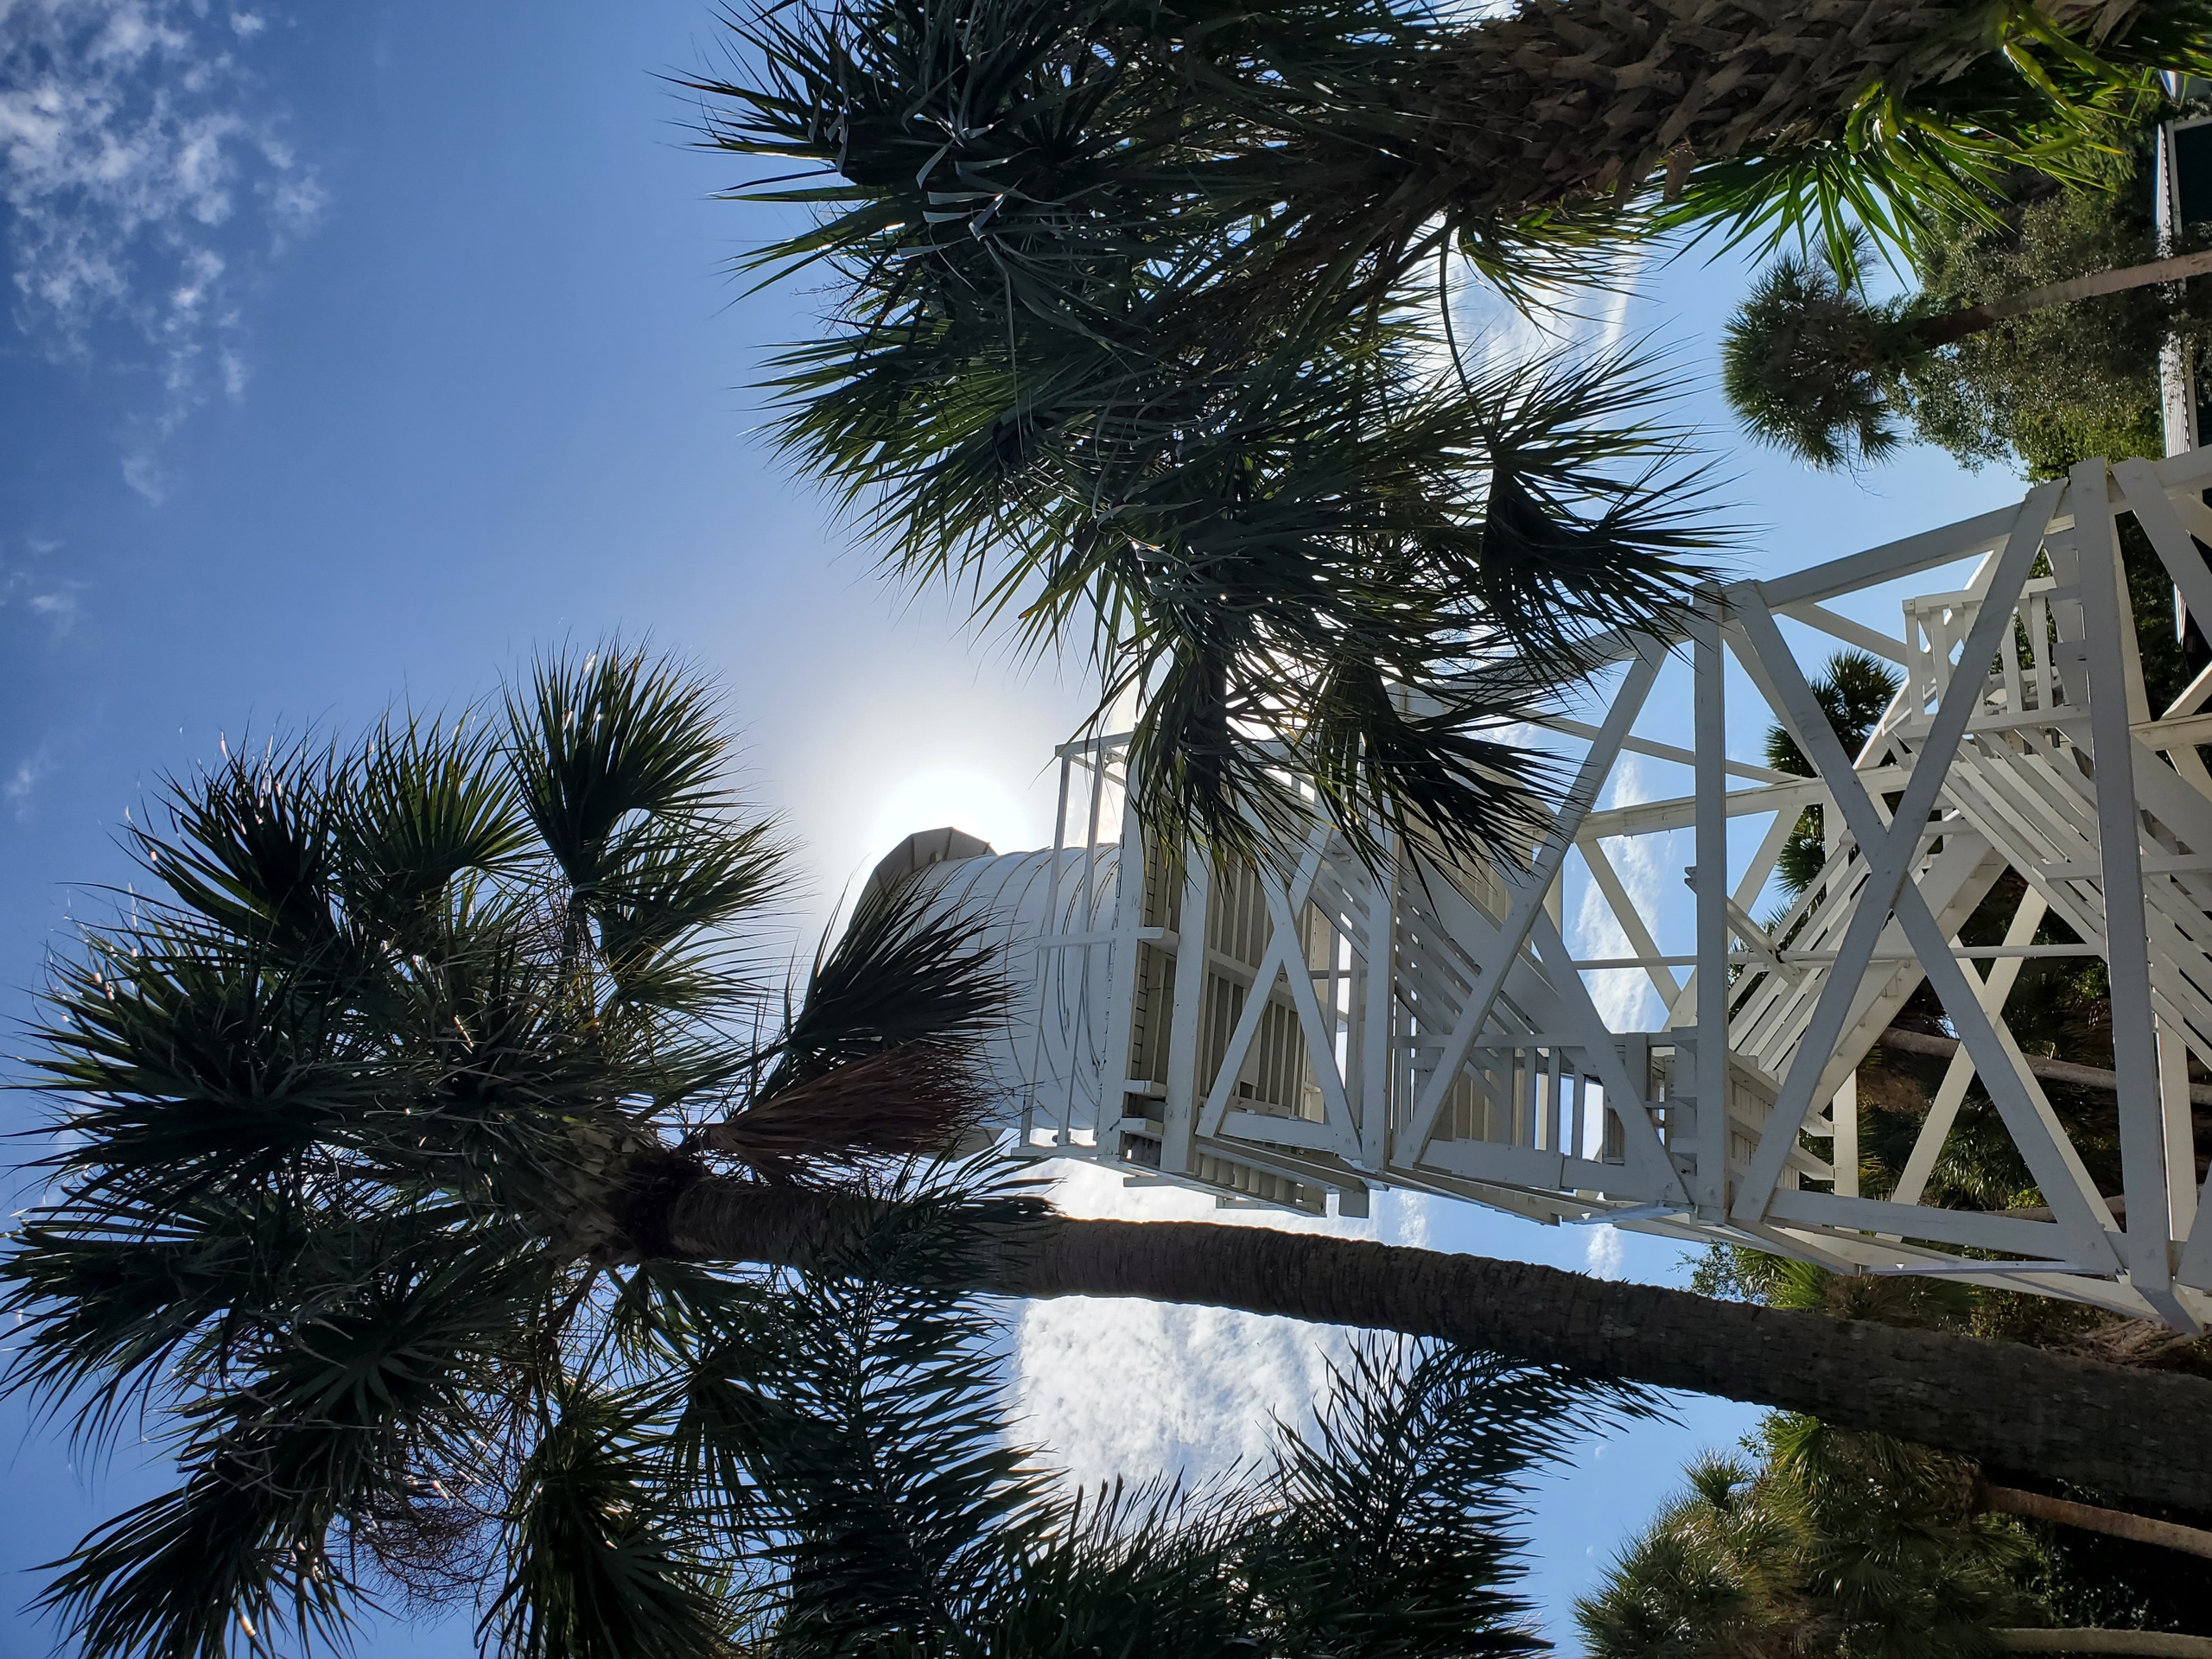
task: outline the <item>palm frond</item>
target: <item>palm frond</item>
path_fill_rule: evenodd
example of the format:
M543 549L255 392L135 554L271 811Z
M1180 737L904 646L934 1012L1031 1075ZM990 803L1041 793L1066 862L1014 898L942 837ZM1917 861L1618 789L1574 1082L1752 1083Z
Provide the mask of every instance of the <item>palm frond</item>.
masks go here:
M1278 1499L1253 1572L1274 1608L1285 1650L1377 1656L1405 1652L1535 1654L1548 1648L1529 1624L1529 1605L1510 1593L1518 1573L1511 1531L1532 1471L1611 1419L1662 1415L1656 1398L1646 1391L1521 1364L1473 1350L1367 1340L1356 1346L1346 1366L1332 1367L1328 1392L1308 1433L1282 1431L1272 1482Z
M728 1611L721 1596L722 1573L703 1559L703 1540L684 1537L681 1514L657 1503L656 1465L639 1407L618 1395L570 1381L548 1403L556 1415L524 1464L509 1515L506 1579L481 1628L500 1654L516 1659L709 1659L731 1651Z
M446 903L456 880L469 871L494 878L518 872L529 850L528 832L511 778L490 762L495 733L465 718L440 728L410 713L386 717L361 751L356 773L338 804L340 839L334 874L346 911L365 926L381 925L404 944L416 941L426 906Z
M923 887L909 884L880 891L860 903L832 947L825 938L799 1001L779 1038L760 1057L774 1064L763 1081L758 1098L764 1103L837 1065L919 1045L963 1052L1001 1017L1008 995L994 963L981 949L982 922L940 906Z
M769 824L737 818L718 775L726 750L702 686L632 652L590 667L551 664L539 677L538 727L517 717L499 739L396 714L355 747L302 738L165 785L163 809L131 842L156 884L53 969L33 1065L66 1132L44 1163L56 1193L24 1217L0 1278L21 1331L6 1379L99 1445L137 1420L176 1451L184 1484L90 1536L59 1569L48 1598L92 1655L264 1649L289 1630L335 1640L372 1583L434 1589L486 1549L486 1530L537 1437L522 1425L611 1338L588 1258L612 1243L632 1167L664 1154L693 1098L722 1100L750 1057L745 989L730 971L730 925L772 893L779 852ZM645 1548L612 1518L607 1537L617 1567Z
M1898 446L1891 397L1900 362L1914 350L1913 318L1908 307L1870 302L1866 296L1863 238L1823 266L1786 254L1762 271L1724 333L1721 354L1723 393L1752 435L1818 469L1831 470L1881 460Z
M289 1632L302 1640L340 1643L349 1627L350 1584L322 1554L320 1535L302 1538L285 1523L295 1520L292 1504L220 1463L197 1472L181 1488L139 1503L100 1528L64 1561L48 1564L55 1576L35 1605L60 1614L88 1656L148 1656L148 1659L222 1659L237 1649L265 1651Z
M929 1649L950 1640L995 1599L1024 1555L1052 1529L1060 1511L1030 1452L1007 1440L999 1416L1001 1359L995 1320L955 1294L904 1287L947 1277L980 1247L975 1222L1007 1209L995 1166L939 1165L897 1175L889 1187L906 1202L873 1209L864 1227L831 1242L802 1295L778 1298L766 1341L753 1351L769 1362L743 1379L753 1389L741 1449L779 1529L774 1549L783 1573L779 1634L800 1651L824 1651L902 1637Z
M617 830L635 815L681 819L723 810L732 799L720 782L731 748L707 689L675 663L652 660L643 651L612 640L580 658L570 651L534 666L527 687L509 693L510 756L525 812L570 884L588 893L607 875Z
M194 780L163 779L161 806L171 827L167 836L135 823L128 839L141 861L191 914L236 936L266 939L278 949L322 954L337 943L331 907L344 779L330 748L303 737L281 749L272 740L257 759L226 752L220 767Z

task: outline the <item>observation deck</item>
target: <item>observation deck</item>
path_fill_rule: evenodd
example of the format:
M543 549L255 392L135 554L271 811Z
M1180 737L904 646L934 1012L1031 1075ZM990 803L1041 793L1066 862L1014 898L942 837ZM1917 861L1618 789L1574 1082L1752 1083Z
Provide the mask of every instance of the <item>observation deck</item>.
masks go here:
M1680 637L1609 639L1592 723L1547 718L1573 775L1555 823L1526 862L1459 863L1399 842L1367 863L1323 823L1262 868L1162 857L1127 810L1123 738L1065 747L1054 847L1001 856L965 837L901 849L899 874L982 921L1015 993L1011 1018L989 1050L1007 1126L1032 1154L1113 1164L1135 1183L1174 1182L1214 1192L1223 1203L1364 1215L1371 1192L1393 1186L1482 1204L1541 1223L1605 1222L1688 1240L1741 1243L1848 1273L1923 1274L2078 1300L2194 1332L2212 1316L2212 1245L2196 1113L2212 1118L2212 669L2163 709L2148 705L2120 548L2123 532L2147 540L2190 614L2212 620L2212 448L2154 462L2088 463L2009 507L1785 576L1712 588ZM1949 1034L1923 1033L1923 1051L1956 1043L1901 1173L1885 1192L1860 1191L1859 1067L1925 981ZM2106 960L2113 996L2113 1069L2059 1068L2022 1052L2003 1008L2025 961L2063 955ZM1929 1179L1976 1084L2036 1185L2040 1205L1996 1211L1926 1202ZM1809 687L1821 658L1840 645L1885 658L1903 683L1859 753L1847 755ZM1577 960L1562 937L1561 892L1575 860L1629 951ZM1728 702L1750 694L1752 720L1789 730L1815 772L1803 778L1727 754ZM2102 1190L2044 1085L2056 1076L2119 1138L2120 1192ZM1826 861L1809 885L1762 923L1781 853L1807 807L1821 807ZM1690 903L1632 891L1633 849L1688 831ZM1692 741L1664 742L1637 729L1665 664L1688 658ZM1611 1029L1587 976L1640 973L1662 1012L1649 1029ZM1681 793L1599 809L1624 764L1678 767ZM1961 944L1967 918L1993 902L2009 910L2001 943Z

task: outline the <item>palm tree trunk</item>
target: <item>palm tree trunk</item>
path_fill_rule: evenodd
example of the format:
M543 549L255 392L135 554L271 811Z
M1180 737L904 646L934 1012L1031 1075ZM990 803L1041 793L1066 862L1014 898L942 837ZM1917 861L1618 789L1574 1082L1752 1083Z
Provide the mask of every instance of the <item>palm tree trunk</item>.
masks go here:
M2212 1559L2212 1532L2138 1515L2106 1509L1986 1482L1976 1483L1975 1501L1985 1510L2044 1521Z
M2175 1632L2122 1629L2078 1628L2075 1629L1999 1629L1990 1631L1999 1650L2063 1654L2098 1654L2148 1656L2154 1659L2212 1659L2212 1637Z
M1937 84L2000 47L1989 29L1990 8L1967 0L1859 0L1859 3L1753 5L1731 0L1541 0L1465 29L1461 49L1398 96L1408 119L1405 140L1388 147L1401 155L1433 146L1429 165L1459 179L1452 203L1460 213L1510 221L1532 211L1611 193L1623 200L1658 173L1674 194L1694 165L1757 154L1773 156L1837 138L1859 97L1879 82L1901 93ZM2044 20L2086 44L2121 38L2143 0L2122 4L2118 19L2081 0L2041 5Z
M2065 1479L2124 1501L2200 1510L2212 1491L2212 1382L2185 1375L2115 1368L2017 1345L1703 1298L1670 1289L1599 1280L1535 1265L1258 1228L1205 1224L1074 1220L1053 1216L984 1236L963 1287L1015 1297L1132 1297L1444 1338L1585 1371L1807 1413L1844 1427L1878 1432L1963 1454L1990 1466ZM656 1231L674 1255L803 1266L857 1215L855 1199L725 1178L702 1178L681 1191Z
M2113 1071L2031 1053L2024 1057L2030 1073L2042 1079L2117 1094L2117 1073ZM1878 1039L1882 1046L1909 1053L1948 1059L1960 1049L1959 1039L1892 1025L1884 1030ZM2191 1084L2190 1096L2193 1105L2212 1105L2212 1085ZM2206 269L2212 270L2212 253L2191 257L2208 260Z
M2093 273L2027 290L2020 294L1963 308L1921 322L1915 332L1923 346L1939 346L1989 327L2009 318L2093 297L2156 284L2175 283L2212 271L2212 251L2204 251Z

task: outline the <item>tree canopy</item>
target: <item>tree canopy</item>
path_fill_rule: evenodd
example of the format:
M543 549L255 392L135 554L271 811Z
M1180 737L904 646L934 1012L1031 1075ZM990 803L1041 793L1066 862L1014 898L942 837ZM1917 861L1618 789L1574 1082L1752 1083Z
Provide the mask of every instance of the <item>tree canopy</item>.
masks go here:
M1495 372L1455 338L1437 285L1457 256L1529 305L1542 283L1602 281L1608 251L1667 224L1840 236L1853 215L1905 237L1945 212L1976 214L2008 164L2085 179L2163 99L2156 72L2204 62L2211 15L2199 0L2130 0L2104 7L1888 0L1853 6L1565 0L1481 18L1393 0L1320 0L1257 12L1225 0L1165 7L1102 0L874 0L744 12L729 72L697 78L708 142L779 168L739 198L815 210L814 224L759 252L771 276L819 270L832 284L825 328L779 360L780 438L905 576L955 578L985 615L1015 613L1033 642L1087 642L1103 679L1100 712L1134 704L1135 798L1153 829L1247 851L1302 812L1299 787L1363 845L1379 821L1475 853L1525 842L1543 774L1486 732L1582 672L1591 637L1671 617L1724 539L1651 421L1652 378L1620 363Z

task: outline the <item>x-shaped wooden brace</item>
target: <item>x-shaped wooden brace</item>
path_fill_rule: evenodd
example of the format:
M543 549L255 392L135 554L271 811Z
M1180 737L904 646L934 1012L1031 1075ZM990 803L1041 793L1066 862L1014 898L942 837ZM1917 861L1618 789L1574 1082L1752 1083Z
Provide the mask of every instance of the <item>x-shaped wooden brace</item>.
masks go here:
M1622 1122L1625 1165L1639 1179L1639 1189L1646 1197L1688 1209L1690 1200L1644 1103L1644 1090L1630 1074L1619 1048L1549 916L1540 908L1531 918L1529 932L1544 969L1543 980L1558 999L1557 1013L1604 1087L1607 1109ZM1480 912L1454 888L1440 880L1431 888L1438 923L1456 938L1464 938ZM1418 1167L1429 1143L1401 1139L1395 1162ZM1500 970L1502 977L1512 966L1509 957Z
M1405 1141L1416 1161L1428 1143L1449 1093L1492 1011L1510 964L1522 950L1560 868L1642 708L1665 656L1662 646L1649 636L1637 637L1635 659L1562 804L1555 823L1523 872L1500 860L1493 867L1514 896L1507 917L1488 949L1476 954L1468 999L1446 1038L1440 1058L1416 1104Z
M2054 481L2031 492L2018 515L1891 823L1887 825L1814 696L1754 583L1731 592L1731 607L1751 648L1745 662L1831 791L1869 869L1846 934L1732 1208L1732 1218L1745 1224L1761 1220L1810 1109L1826 1063L1836 1046L1877 943L1894 913L2051 1208L2076 1261L2115 1270L2120 1265L2106 1234L2112 1220L2066 1137L1987 1017L1910 874L1951 761L1983 695L1986 664L1993 660L2065 486Z
M1280 883L1263 868L1258 873L1259 883L1269 912L1270 937L1199 1119L1198 1134L1215 1136L1234 1100L1234 1090L1279 976L1287 978L1294 1006L1306 1035L1307 1058L1324 1097L1325 1121L1341 1155L1357 1167L1365 1164L1354 1117L1335 1057L1333 1035L1324 1020L1308 971L1296 919L1310 899L1331 836L1330 830L1323 823L1309 833L1306 847L1289 884Z

